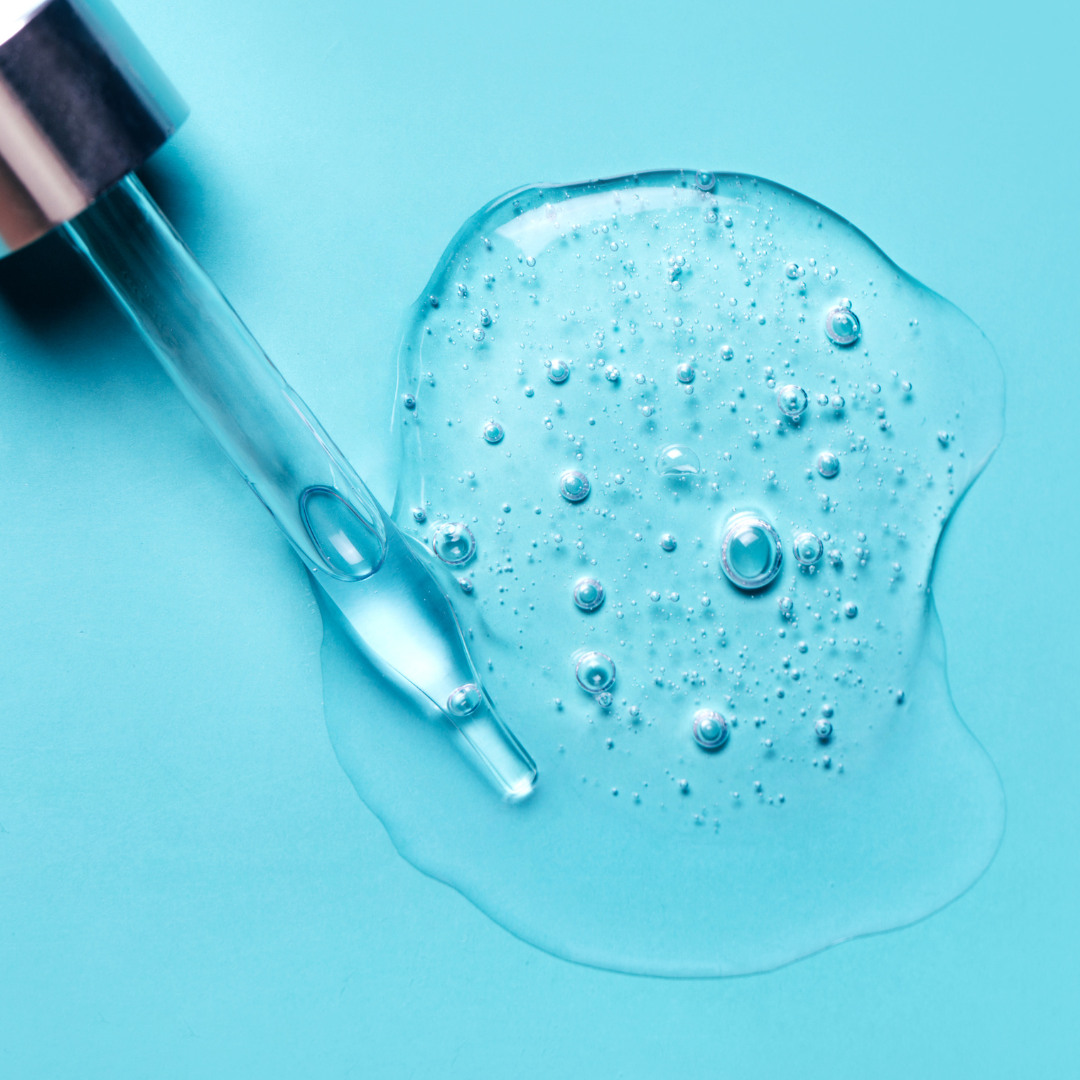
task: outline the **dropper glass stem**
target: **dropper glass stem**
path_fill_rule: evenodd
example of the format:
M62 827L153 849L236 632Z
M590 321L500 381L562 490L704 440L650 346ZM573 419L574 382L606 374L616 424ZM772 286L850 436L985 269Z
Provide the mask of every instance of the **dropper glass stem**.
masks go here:
M132 173L62 228L66 237L95 270L193 408L282 529L320 587L341 612L356 644L388 675L422 692L459 731L499 790L510 799L526 796L535 784L536 765L502 721L481 685L449 598L404 535L397 528L297 394L291 388Z

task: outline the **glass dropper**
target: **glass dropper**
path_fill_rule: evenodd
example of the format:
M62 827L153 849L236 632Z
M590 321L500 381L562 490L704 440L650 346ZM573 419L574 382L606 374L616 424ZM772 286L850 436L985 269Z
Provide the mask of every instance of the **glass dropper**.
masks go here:
M484 693L450 601L413 546L391 520L295 391L289 386L134 175L129 175L62 227L63 234L94 269L188 401L281 528L318 584L341 612L353 640L385 673L404 680L436 705L466 739L501 792L516 799L530 793L536 778L536 767Z
M135 176L134 170L178 128L187 108L115 10L104 0L45 0L0 26L0 256L29 243L55 226L88 262L289 540L327 600L340 611L349 636L383 673L426 698L459 733L496 789L511 800L528 796L536 783L536 765L500 717L472 663L453 606L419 550L397 528L298 395L289 386Z

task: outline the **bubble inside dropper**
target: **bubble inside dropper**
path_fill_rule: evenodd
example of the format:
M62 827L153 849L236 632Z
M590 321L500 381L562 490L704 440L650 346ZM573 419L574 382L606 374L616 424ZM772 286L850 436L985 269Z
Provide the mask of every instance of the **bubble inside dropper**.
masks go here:
M482 696L478 686L474 683L467 683L455 689L450 695L447 702L447 709L452 715L460 717L471 715L480 705Z

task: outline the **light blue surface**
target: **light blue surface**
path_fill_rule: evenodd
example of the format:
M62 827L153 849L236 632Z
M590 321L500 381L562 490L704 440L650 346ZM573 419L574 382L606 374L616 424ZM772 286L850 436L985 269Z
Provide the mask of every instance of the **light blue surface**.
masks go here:
M524 1076L993 1077L1069 1075L1077 1069L1078 732L1074 721L1077 577L1070 566L1077 528L1072 269L1077 249L1074 12L1058 4L1017 10L904 5L878 15L863 6L689 7L453 5L440 10L129 0L122 9L192 106L192 118L146 178L179 228L289 379L369 482L378 474L393 374L387 358L400 319L459 223L490 197L518 184L701 162L765 175L811 195L856 223L905 269L958 304L994 341L1007 375L1006 439L948 531L935 583L956 706L1001 771L1010 810L1003 847L982 882L943 912L909 930L850 943L766 976L684 983L609 975L557 961L511 938L450 890L421 876L398 857L335 761L321 716L318 615L296 558L160 371L96 288L47 248L0 265L0 463L5 675L0 685L0 1067L5 1076ZM1017 574L1009 557L1032 537L1045 564Z

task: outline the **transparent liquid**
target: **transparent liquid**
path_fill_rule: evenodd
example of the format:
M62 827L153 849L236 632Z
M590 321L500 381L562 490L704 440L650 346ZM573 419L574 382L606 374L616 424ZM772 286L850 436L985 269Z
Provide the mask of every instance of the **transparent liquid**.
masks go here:
M747 176L669 172L568 187L522 189L490 205L464 225L408 318L399 347L404 461L395 520L429 550L435 528L464 522L477 544L465 571L429 560L454 603L490 695L538 762L540 781L530 800L509 806L491 797L435 730L360 711L365 678L341 629L329 618L323 653L327 723L350 779L410 862L453 886L514 934L562 957L617 970L683 976L738 974L771 968L853 936L907 924L941 907L975 881L997 849L1005 813L994 766L960 720L949 698L940 633L929 592L936 543L950 513L1001 437L1003 392L1000 370L989 344L966 316L898 269L852 225L791 191ZM758 590L737 587L721 570L721 541L733 515L749 511L775 529L784 550L778 577ZM610 658L615 684L576 677L589 653ZM602 583L603 606L584 611L573 597L582 577ZM781 390L803 388L809 404L794 417L777 402ZM811 532L825 554L801 565L792 544ZM589 482L578 502L568 500L563 477L575 471ZM834 454L840 469L826 478L817 462ZM803 538L804 559L819 550Z

